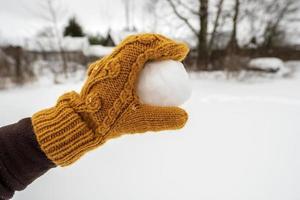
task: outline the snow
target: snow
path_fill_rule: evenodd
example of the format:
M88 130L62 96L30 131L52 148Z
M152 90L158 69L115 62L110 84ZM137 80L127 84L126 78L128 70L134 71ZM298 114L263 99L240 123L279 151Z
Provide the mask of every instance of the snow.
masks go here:
M177 61L171 60L163 60L165 61L148 62L144 67L139 77L139 81L137 87L137 92L139 96L142 103L153 105L162 106L177 106L181 105L188 100L191 95L191 86L188 75L182 63Z
M108 47L100 45L90 45L87 37L70 37L69 36L61 38L61 44L64 51L73 52L83 52L85 56L90 56L103 57L111 53L114 47ZM60 48L57 42L57 38L47 37L39 37L31 39L30 39L26 41L24 48L29 51L44 52L56 52L60 51Z
M30 185L25 191L15 193L14 200L39 199L47 200L60 199L68 200L97 199L113 200L118 199L142 200L164 199L180 200L184 199L237 200L245 199L268 200L295 200L300 199L300 126L299 122L300 112L300 71L296 71L292 77L287 78L267 79L263 81L253 82L227 81L223 79L218 80L197 76L192 80L193 90L192 98L182 106L189 112L189 121L184 129L177 131L166 131L161 133L125 136L108 142L103 146L89 153L71 167L53 169ZM0 120L0 126L15 122L24 117L30 116L38 110L53 105L59 95L70 90L77 90L83 85L81 81L76 83L71 82L61 85L53 85L43 83L31 85L6 91L0 91L0 112L2 116Z
M251 59L248 65L250 68L266 70L271 70L275 72L277 72L281 74L285 74L289 72L289 71L285 66L284 62L281 59L273 57L263 57L259 58Z
M60 51L60 47L57 41L57 38L51 37L35 37L37 38L28 39L25 43L24 49L31 51L44 52L55 52ZM86 51L89 46L88 38L86 37L70 37L69 36L61 38L61 45L64 51Z
M83 53L87 56L90 56L103 57L110 54L113 51L114 47L110 47L99 45L90 45L86 52Z

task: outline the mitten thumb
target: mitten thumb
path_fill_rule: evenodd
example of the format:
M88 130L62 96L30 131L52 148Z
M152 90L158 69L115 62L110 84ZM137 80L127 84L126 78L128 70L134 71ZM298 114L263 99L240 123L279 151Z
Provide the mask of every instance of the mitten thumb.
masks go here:
M128 107L130 108L121 116L116 125L113 132L120 134L131 133L143 133L149 131L175 130L182 128L185 124L188 118L188 114L182 109L178 107L163 107L147 105L137 105L139 106L133 105Z

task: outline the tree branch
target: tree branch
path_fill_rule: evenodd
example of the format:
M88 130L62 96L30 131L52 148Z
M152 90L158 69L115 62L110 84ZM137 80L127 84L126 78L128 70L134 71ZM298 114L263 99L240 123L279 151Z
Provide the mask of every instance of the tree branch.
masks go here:
M173 11L177 17L185 23L196 36L198 36L198 32L192 25L188 20L186 17L182 16L176 8L175 4L171 1L173 0L166 0L170 5L171 6Z
M223 4L224 0L219 0L219 2L217 6L217 12L216 17L214 23L213 31L209 42L209 48L208 46L209 52L211 51L214 44L214 42L216 34L219 24L219 20L222 12Z
M197 16L201 15L199 14L201 13L191 8L181 1L180 0L176 0L177 4L188 10L188 11Z

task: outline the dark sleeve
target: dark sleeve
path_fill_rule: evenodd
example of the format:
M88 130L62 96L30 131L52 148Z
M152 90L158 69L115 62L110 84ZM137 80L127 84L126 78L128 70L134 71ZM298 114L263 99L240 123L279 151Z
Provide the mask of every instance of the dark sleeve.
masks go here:
M31 119L27 118L22 120L17 123L13 124L0 128L0 200L4 199L8 199L12 197L15 191L23 190L28 185L51 168L56 167L46 156L40 148L35 137L32 126Z

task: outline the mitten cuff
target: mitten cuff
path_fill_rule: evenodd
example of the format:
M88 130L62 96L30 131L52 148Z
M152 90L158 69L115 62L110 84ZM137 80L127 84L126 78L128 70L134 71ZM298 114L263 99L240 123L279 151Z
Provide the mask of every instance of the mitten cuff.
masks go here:
M70 100L67 98L63 98L69 94L64 94L58 101L57 105L51 108L43 110L33 115L32 120L33 127L39 144L41 148L45 153L49 159L53 161L56 165L65 166L71 164L80 158L90 147L95 139L93 132L88 126L79 114L75 110L70 104Z

